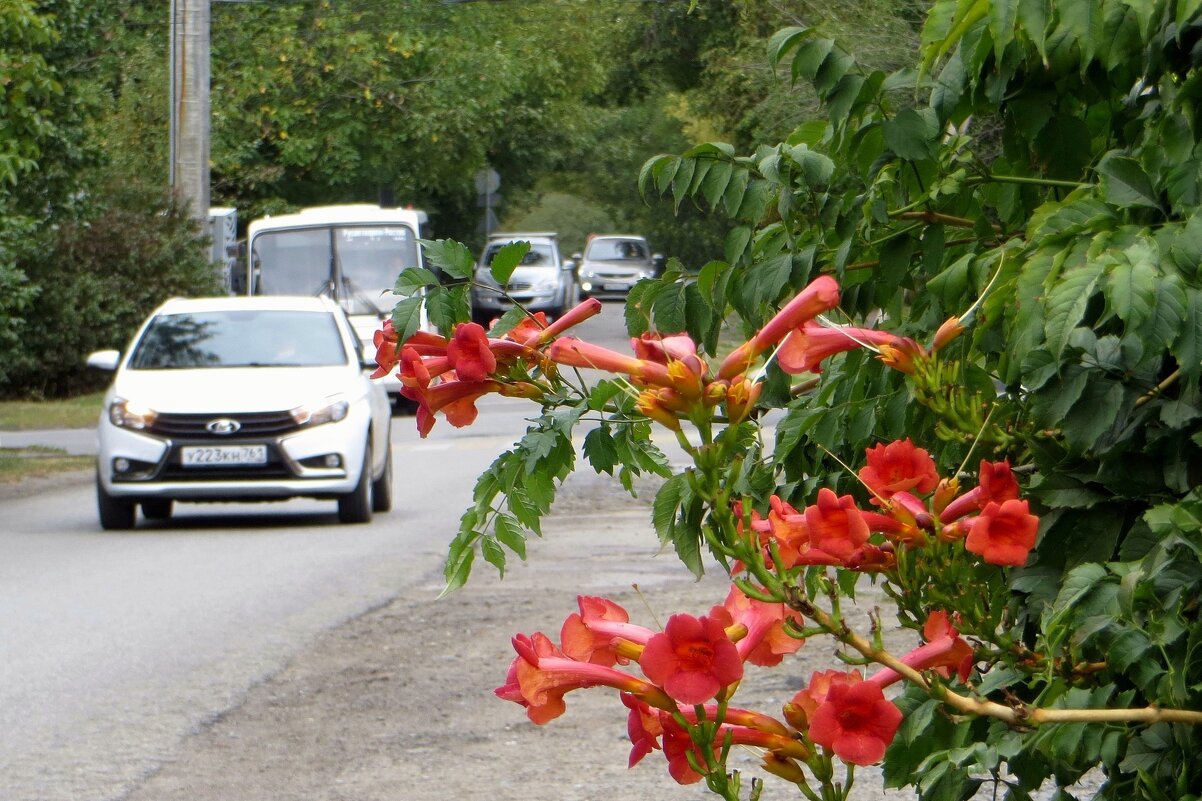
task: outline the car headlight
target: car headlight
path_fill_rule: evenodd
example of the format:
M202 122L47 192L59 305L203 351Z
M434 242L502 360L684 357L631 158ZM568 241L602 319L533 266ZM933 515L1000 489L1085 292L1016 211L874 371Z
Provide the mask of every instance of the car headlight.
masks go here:
M139 430L149 429L153 424L157 416L155 411L145 406L120 397L114 397L108 408L109 421L115 426Z
M341 421L346 417L349 409L349 403L344 399L337 397L333 397L302 405L292 409L290 413L297 424L303 426L314 426L326 423Z

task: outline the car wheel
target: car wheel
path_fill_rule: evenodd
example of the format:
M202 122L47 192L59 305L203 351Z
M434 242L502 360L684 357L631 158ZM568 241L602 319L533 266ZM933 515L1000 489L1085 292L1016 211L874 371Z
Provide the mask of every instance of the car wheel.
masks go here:
M99 518L102 528L106 530L126 530L134 528L136 513L136 506L134 502L115 497L107 493L98 477L96 485L97 493L97 503Z
M172 499L150 499L142 502L141 505L143 516L149 520L166 520L170 518L172 513L173 503Z
M386 454L384 468L380 477L371 483L371 507L373 512L382 513L391 511L392 505L393 475L391 443L389 444Z
M365 448L364 460L358 483L353 491L340 497L338 501L338 515L340 522L351 524L369 523L372 517L371 478L371 449L370 438Z

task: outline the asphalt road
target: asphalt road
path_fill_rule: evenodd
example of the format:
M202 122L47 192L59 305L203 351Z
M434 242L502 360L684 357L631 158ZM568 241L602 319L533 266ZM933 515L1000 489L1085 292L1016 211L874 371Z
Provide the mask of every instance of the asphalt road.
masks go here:
M393 432L396 508L365 526L339 526L333 503L304 500L262 505L180 504L170 522L140 524L134 532L102 532L97 524L91 476L83 473L77 483L0 501L0 801L103 801L119 798L132 783L172 757L183 738L237 706L252 687L279 671L298 650L322 633L436 575L478 473L522 432L531 406L522 401L495 398L482 402L480 420L471 428L456 431L440 419L429 439L418 439L410 418L395 418ZM620 307L609 305L604 316L588 324L589 338L616 347L622 342Z

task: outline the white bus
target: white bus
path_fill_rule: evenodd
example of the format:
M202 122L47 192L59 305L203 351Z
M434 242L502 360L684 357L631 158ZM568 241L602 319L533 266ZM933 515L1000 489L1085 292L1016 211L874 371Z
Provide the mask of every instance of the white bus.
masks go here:
M426 212L409 208L383 208L374 205L358 204L306 208L296 213L265 217L249 223L244 292L259 295L323 295L335 299L345 309L369 357L374 355L373 335L399 299L392 291L399 273L406 268L422 265L419 238L425 237ZM400 383L392 376L384 380L386 389L398 401Z

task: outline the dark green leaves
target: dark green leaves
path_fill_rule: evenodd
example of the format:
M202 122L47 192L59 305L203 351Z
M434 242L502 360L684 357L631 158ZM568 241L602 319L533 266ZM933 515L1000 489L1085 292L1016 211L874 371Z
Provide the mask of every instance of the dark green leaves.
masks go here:
M1159 203L1150 179L1138 160L1110 151L1095 168L1102 177L1102 187L1105 199L1110 203L1120 208L1143 207L1158 209Z
M427 259L435 266L451 277L457 279L469 279L473 271L474 261L471 253L466 246L459 242L452 240L422 240L423 251Z

